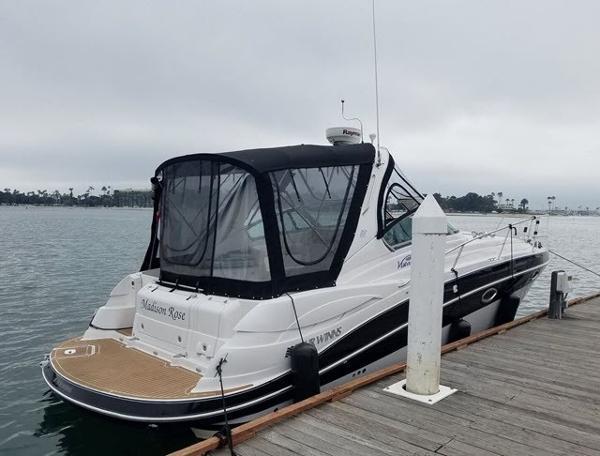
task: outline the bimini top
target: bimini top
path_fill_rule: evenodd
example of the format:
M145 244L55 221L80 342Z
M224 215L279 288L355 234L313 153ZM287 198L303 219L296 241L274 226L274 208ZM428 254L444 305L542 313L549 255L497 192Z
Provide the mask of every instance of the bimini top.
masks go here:
M142 269L160 268L160 281L178 286L191 287L208 293L257 299L272 298L288 291L304 290L334 285L352 241L376 152L371 144L335 146L302 145L211 154L195 154L170 159L159 166L153 179L155 191L155 213L150 244Z
M321 145L302 145L267 148L251 149L213 154L195 154L172 158L164 162L156 169L157 176L161 170L177 162L209 158L229 160L255 173L262 173L284 169L297 168L308 168L350 165L373 164L375 151L371 144L356 144L352 145L325 146Z

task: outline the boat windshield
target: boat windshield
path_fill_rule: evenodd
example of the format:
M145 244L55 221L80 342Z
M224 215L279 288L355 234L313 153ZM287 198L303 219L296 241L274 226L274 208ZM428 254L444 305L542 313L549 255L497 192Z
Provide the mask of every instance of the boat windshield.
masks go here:
M245 170L228 163L211 160L196 160L174 163L163 170L163 180L160 246L160 268L171 276L212 277L257 282L270 281L270 272L264 233L261 221L261 211L254 177Z
M359 166L339 166L288 169L272 172L270 176L275 199L275 211L278 223L285 274L289 276L328 270L333 262L343 231L356 185Z

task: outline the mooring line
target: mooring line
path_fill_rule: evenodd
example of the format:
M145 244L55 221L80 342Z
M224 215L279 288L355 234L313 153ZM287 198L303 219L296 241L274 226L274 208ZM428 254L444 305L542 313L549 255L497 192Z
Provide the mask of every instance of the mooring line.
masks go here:
M224 414L225 426L224 425L225 439L231 456L237 456L237 454L234 450L234 447L231 430L231 427L229 423L225 397L222 376L222 368L223 364L227 362L227 354L220 359L216 369L219 379L221 393L222 405L223 410Z
M600 273L598 273L582 265L563 256L552 250L548 249L549 252L570 263L578 267L599 277L600 277Z

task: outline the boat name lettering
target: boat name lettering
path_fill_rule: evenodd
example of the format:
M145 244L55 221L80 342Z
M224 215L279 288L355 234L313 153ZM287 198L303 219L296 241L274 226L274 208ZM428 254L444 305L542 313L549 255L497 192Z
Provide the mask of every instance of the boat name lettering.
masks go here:
M322 344L330 340L332 340L338 337L342 334L342 328L341 326L331 330L312 338L308 339L308 343L312 344L316 346L317 345Z
M411 255L407 255L407 256L403 258L404 259L398 261L398 269L402 269L407 267L411 265L411 261L412 259Z
M172 307L167 308L163 306L159 305L154 301L150 301L147 299L142 299L141 302L142 308L147 311L155 313L159 315L166 316L170 317L173 320L178 320L185 321L186 313L178 310L171 306Z

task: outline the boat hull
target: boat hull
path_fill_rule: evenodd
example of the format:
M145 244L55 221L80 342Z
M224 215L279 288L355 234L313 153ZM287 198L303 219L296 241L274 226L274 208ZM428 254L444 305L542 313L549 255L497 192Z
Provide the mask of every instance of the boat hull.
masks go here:
M506 263L492 265L446 283L444 295L443 322L443 343L450 342L450 326L461 320L469 321L473 333L514 320L520 300L524 296L531 284L548 262L548 252L540 252L514 260L512 268ZM321 389L326 389L395 362L405 361L408 330L408 299L375 316L341 338L319 354ZM223 421L223 398L219 395L210 397L170 400L144 399L118 396L89 388L61 375L48 359L42 366L43 378L51 389L64 400L98 413L125 420L156 423L187 421L193 422L194 426L205 429L218 428ZM224 395L229 421L238 424L258 415L270 412L292 401L292 377L289 371L280 376L248 389Z

